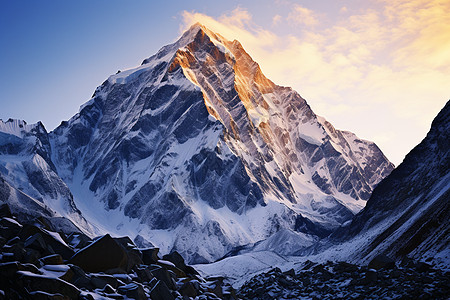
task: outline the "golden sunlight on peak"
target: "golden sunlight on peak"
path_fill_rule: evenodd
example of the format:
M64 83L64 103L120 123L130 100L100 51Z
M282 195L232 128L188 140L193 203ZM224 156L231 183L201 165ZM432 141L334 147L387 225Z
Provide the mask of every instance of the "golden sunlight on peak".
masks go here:
M254 21L251 14L240 6L228 14L216 18L196 12L183 12L184 27L199 22L230 40L238 39L255 61L259 63L264 74L277 84L294 87L308 101L317 114L326 116L336 127L352 131L362 138L374 140L397 166L406 153L424 137L429 128L431 121L448 99L448 85L450 78L450 0L372 0L357 9L347 1L343 1L336 18L332 19L327 11L304 6L300 4L290 4L289 10L283 14L276 12L267 26L262 26Z

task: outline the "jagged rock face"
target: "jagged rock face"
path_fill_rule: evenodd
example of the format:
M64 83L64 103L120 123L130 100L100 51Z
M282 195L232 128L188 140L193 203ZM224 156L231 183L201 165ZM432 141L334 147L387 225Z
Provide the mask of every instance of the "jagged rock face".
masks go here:
M0 121L0 202L8 202L14 213L16 213L24 220L42 216L46 218L56 218L61 229L80 230L68 220L61 220L62 215L79 224L84 230L90 231L90 227L81 215L74 202L72 194L67 186L57 173L51 158L51 147L47 132L41 122L29 125L24 121L10 119L6 122Z
M359 253L360 257L371 257L379 253L383 253L394 258L401 259L407 256L414 259L431 259L437 264L443 264L449 269L448 251L449 252L448 238L450 231L449 215L450 183L449 169L450 163L450 101L445 106L434 120L430 130L425 139L410 152L399 166L375 188L364 210L355 217L350 225L338 231L335 235L336 239L347 239L360 233L373 237L368 240L365 250Z
M126 234L139 234L166 251L176 249L190 261L210 261L222 256L235 246L258 242L284 228L323 237L333 229L349 219L364 206L374 186L392 170L393 166L373 143L358 139L354 134L336 129L324 119L315 115L304 99L292 89L275 85L263 75L259 67L236 41L229 41L198 24L193 26L175 43L164 47L155 55L145 60L141 66L115 74L98 87L92 99L82 106L79 113L49 134L48 163L72 190L78 208L94 223L105 230Z

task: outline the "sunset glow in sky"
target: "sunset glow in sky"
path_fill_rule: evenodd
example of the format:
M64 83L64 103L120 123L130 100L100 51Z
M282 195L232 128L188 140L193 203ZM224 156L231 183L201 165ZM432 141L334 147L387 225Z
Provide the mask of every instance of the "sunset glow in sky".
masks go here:
M106 1L79 1L70 4L53 1L44 1L38 5L33 1L3 1L0 16L0 36L2 43L0 90L0 118L5 120L10 117L24 119L30 123L42 120L49 131L78 111L78 107L89 99L97 85L119 69L134 67L164 45L174 41L192 23L199 22L229 39L237 39L260 66L265 75L277 84L292 87L304 97L315 112L329 120L335 127L354 132L361 138L375 141L391 161L398 165L406 154L425 137L432 120L450 97L450 0L379 0L361 1L351 0L321 1L306 0L302 1L221 1L227 3L204 1L173 1L157 4L152 1Z

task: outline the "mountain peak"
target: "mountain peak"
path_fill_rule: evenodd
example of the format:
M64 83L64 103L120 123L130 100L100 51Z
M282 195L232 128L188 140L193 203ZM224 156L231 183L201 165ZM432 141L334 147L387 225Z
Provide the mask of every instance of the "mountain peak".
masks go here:
M92 99L71 119L49 134L49 155L60 177L69 185L77 206L88 219L117 235L142 233L167 252L178 250L194 261L211 261L223 256L233 247L262 240L283 228L323 237L363 207L373 188L393 167L374 144L336 130L326 121L317 117L303 98L294 90L276 85L264 76L259 66L237 41L230 41L198 23L190 27L176 42L163 47L140 66L112 75L96 91ZM197 240L206 240L200 246Z

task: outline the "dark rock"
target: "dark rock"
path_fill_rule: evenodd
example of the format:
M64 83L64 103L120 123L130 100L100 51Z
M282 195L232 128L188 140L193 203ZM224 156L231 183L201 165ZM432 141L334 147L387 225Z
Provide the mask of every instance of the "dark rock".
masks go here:
M395 268L395 261L392 259L386 256L381 254L374 257L369 263L368 268L378 270L383 268L384 269L391 269Z
M69 261L71 263L77 265L87 272L104 272L110 269L118 268L126 271L128 265L126 252L123 249L109 234L108 234L93 242L92 244L76 253Z
M155 278L153 278L149 284L150 290L150 296L152 300L173 300L175 299L171 292L164 282Z
M141 282L146 283L150 282L152 278L154 278L148 267L143 266L143 267L138 266L138 267L135 268L135 272L138 277L141 281Z
M169 254L163 256L163 260L166 260L171 262L179 269L186 273L186 265L184 259L177 251L174 251Z
M84 270L79 267L75 265L71 265L69 270L62 276L59 278L73 284L74 285L79 288L88 289L86 290L91 290L94 288L90 281L90 277L84 272Z
M19 237L17 236L14 237L6 242L5 244L8 245L12 245L17 243L21 241Z
M60 294L68 297L71 299L77 299L81 291L71 284L64 281L58 278L51 278L46 276L40 275L32 275L19 271L20 278L24 283L25 288L30 292L35 291L43 291L52 294Z
M23 226L19 223L13 219L7 217L3 217L5 218L0 219L0 235L7 240L8 240L16 236L21 231Z
M63 260L61 256L62 255L57 254L53 254L53 255L46 256L42 258L41 257L41 262L45 265L61 265L63 264Z
M168 288L173 290L177 288L176 287L171 275L169 273L167 270L158 265L150 265L149 267L150 271L154 277L155 277L159 280L165 283L165 284Z
M306 262L305 260L304 266L303 264L302 270L307 270L312 269L310 268L314 266L318 264L316 263L315 263L309 260L307 260Z
M118 293L122 294L128 297L129 298L137 300L144 300L148 299L142 286L142 285L135 283L131 283L124 286L122 286L117 289Z
M27 271L36 274L42 274L42 272L34 265L29 263L25 263L23 264L19 264L19 270L22 271Z
M13 277L19 269L19 263L17 262L8 262L4 263L0 263L0 276L9 277Z
M22 242L21 242L10 245L7 245L3 246L2 251L2 252L11 253L12 255L12 259L18 261L23 261L24 258L26 254L26 251Z
M27 248L33 249L39 253L39 257L41 257L45 255L50 255L55 253L53 249L46 244L41 234L40 233L36 233L25 241L24 246Z
M416 270L421 273L425 272L430 270L431 266L431 265L424 262L418 262L416 265Z
M195 286L192 282L189 281L185 283L180 287L179 292L180 292L182 296L195 298L198 294L198 292Z
M91 278L90 281L92 285L96 288L102 289L107 285L108 285L116 289L119 285L119 281L114 277L110 275L102 274L96 274L98 275L91 274Z
M32 225L25 225L19 234L20 238L25 241L25 247L31 248L36 250L40 252L44 256L57 253L61 255L63 259L68 259L74 255L74 251L63 242L58 233L53 232L49 232Z
M176 277L181 278L186 277L186 273L175 266L170 262L162 260L159 260L157 264L170 271L174 273Z
M366 271L365 275L369 283L375 283L377 281L378 277L378 275L376 271L372 269L368 269L370 270Z
M49 231L55 231L55 229L52 225L50 221L42 216L39 217L35 219L35 224L39 224L38 227L43 228Z
M6 203L4 203L0 205L0 216L1 218L5 217L12 218L12 213L8 204Z
M186 265L184 259L181 255L181 254L176 251L174 251L169 254L164 255L162 259L169 261L175 265L175 266L186 274L189 275L199 275L199 274L193 267ZM177 272L174 273L179 277L181 276L177 274Z
M127 263L126 272L130 272L134 266L138 265L143 264L142 255L143 257L143 255L133 242L127 235L126 237L116 238L113 239L123 248L127 255Z
M34 249L29 248L25 248L26 252L24 257L23 262L27 263L31 263L37 266L40 266L40 264L39 260L42 256L40 252Z
M283 274L293 277L295 277L295 271L294 269L290 269L290 270L284 272Z
M223 298L223 292L222 287L224 278L222 277L211 277L207 278L207 280L212 282L212 284L208 284L208 291L209 291L221 299ZM280 274L281 272L282 271L277 268L271 271L276 271L274 272L279 271Z
M155 264L158 262L159 258L158 256L159 248L148 248L146 249L141 249L143 263L147 265Z

